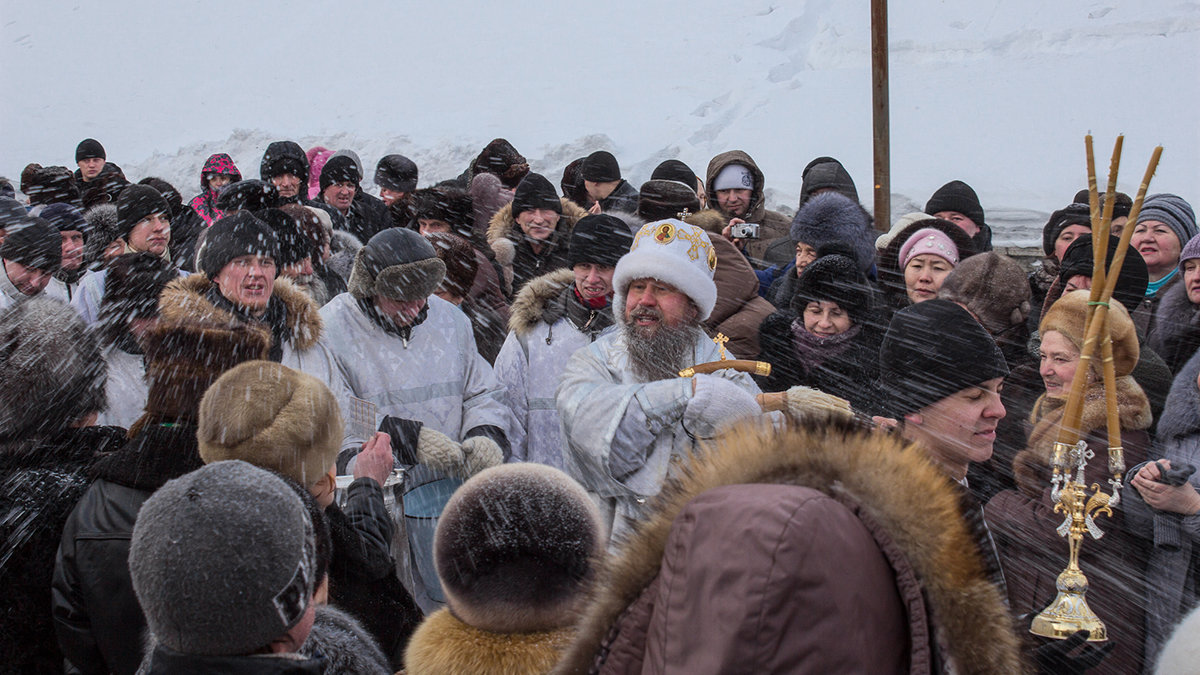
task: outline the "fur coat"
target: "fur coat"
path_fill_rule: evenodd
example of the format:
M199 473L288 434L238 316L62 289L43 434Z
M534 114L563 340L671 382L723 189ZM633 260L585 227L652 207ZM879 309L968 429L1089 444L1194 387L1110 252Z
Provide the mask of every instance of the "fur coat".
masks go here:
M1163 296L1157 312L1158 318L1146 339L1147 345L1161 356L1173 375L1177 374L1200 347L1200 307L1189 300L1185 283L1173 283L1164 291L1160 292Z
M878 668L886 651L901 672L1016 673L1022 670L1016 634L998 588L987 579L978 547L961 513L958 492L921 449L893 437L832 425L823 428L778 432L759 427L742 427L689 462L693 469L663 490L626 544L612 557L597 579L573 644L553 673L620 672L866 672ZM829 548L811 556L816 544L847 552L850 529L859 532L857 556L840 556ZM772 509L776 498L805 500L803 509ZM890 612L894 619L883 633L863 626L879 626ZM738 500L751 504L751 511L739 512ZM823 519L826 514L840 518L835 525Z
M566 629L528 633L496 633L475 628L461 621L444 607L428 617L413 636L405 656L406 674L411 675L455 675L463 673L478 675L537 675L549 672L573 637L573 631Z

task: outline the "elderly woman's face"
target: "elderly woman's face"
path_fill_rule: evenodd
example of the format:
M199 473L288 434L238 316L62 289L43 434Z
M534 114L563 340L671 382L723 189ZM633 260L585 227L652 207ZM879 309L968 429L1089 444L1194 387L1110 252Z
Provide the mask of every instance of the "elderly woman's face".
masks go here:
M1184 287L1190 302L1200 306L1200 259L1190 259L1183 264L1183 275Z
M1160 279L1178 264L1182 245L1174 231L1167 225L1159 221L1148 220L1139 223L1135 226L1130 245L1141 254L1151 274L1151 280Z

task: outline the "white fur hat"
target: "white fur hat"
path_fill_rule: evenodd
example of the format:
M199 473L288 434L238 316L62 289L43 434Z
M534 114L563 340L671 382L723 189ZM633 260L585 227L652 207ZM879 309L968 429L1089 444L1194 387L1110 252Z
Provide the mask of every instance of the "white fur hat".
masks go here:
M700 310L699 321L707 320L716 302L717 292L713 277L717 261L717 254L706 232L700 228L676 219L665 219L647 223L636 234L629 253L623 256L616 265L613 281L615 291L613 300L614 314L618 321L623 321L625 297L629 284L636 279L650 278L672 285L690 298Z

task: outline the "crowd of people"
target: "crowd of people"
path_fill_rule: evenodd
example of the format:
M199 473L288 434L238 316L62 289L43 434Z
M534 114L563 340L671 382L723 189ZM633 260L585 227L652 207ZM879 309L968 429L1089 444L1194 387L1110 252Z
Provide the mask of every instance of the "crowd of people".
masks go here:
M193 199L156 176L132 183L94 138L77 144L76 169L28 164L16 186L0 178L0 578L7 580L0 649L11 672L136 673L958 672L1148 673L1193 667L1200 594L1200 475L1200 234L1191 204L1176 194L1151 194L1131 221L1132 199L1117 192L1109 241L1094 241L1088 191L1078 192L1044 224L1042 254L1031 270L996 250L977 192L957 179L933 191L923 210L881 225L861 205L854 180L834 157L817 157L805 167L794 216L765 208L766 176L740 149L716 154L702 176L677 159L662 162L639 188L626 178L615 155L600 149L565 166L557 186L501 138L488 143L460 176L420 187L419 166L399 153L380 158L373 172L378 197L363 190L367 167L354 151L271 142L251 179L223 152L204 161ZM1091 606L1107 625L1107 643L1031 636L1029 620L1053 601L1067 554L1051 481L1053 457L1076 370L1086 368L1081 421L1090 482L1105 483L1110 449L1102 362L1082 360L1096 245L1112 257L1123 228L1133 229L1108 314L1127 485L1099 540L1081 549Z

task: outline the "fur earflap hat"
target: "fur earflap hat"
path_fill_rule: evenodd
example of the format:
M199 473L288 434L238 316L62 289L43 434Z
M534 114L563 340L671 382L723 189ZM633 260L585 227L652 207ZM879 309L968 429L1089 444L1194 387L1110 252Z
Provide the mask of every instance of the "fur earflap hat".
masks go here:
M380 296L394 300L409 302L426 298L434 292L441 283L446 273L446 266L437 256L431 244L415 231L401 228L389 228L374 235L356 255L348 284L348 291L355 297L362 300Z
M472 163L471 168L474 175L481 173L490 173L499 177L503 185L509 189L514 189L529 172L530 167L526 159L506 139L496 138L489 142Z
M21 173L21 190L29 199L30 207L62 202L80 204L80 192L73 175L66 167L58 166L44 167L38 164L28 164Z
M16 222L8 225L5 239L0 245L0 258L16 262L28 267L52 273L61 268L61 237L58 231L43 219L37 217L27 216Z
M924 210L927 214L934 215L943 212L958 212L969 218L982 230L985 226L985 213L976 193L971 186L960 180L954 180L944 185L933 194L927 203Z
M613 315L623 322L625 297L629 284L636 279L651 278L671 285L689 297L699 309L698 321L704 321L709 317L716 302L717 290L713 278L717 262L717 254L707 234L702 228L674 219L666 219L645 224L635 236L629 252L617 262L613 279Z
M1084 331L1090 297L1090 290L1078 290L1065 294L1052 304L1040 321L1039 332L1044 337L1050 331L1057 331L1076 347L1080 351L1085 338ZM1125 308L1118 303L1110 303L1108 319L1113 349L1114 369L1117 377L1128 375L1132 372L1140 357L1140 345L1133 322ZM1092 360L1098 374L1099 357Z
M415 190L418 182L418 167L411 159L399 154L392 154L384 157L378 162L373 181L379 186L386 189L399 192L411 192Z
M39 294L17 303L0 313L0 374L3 390L0 394L0 442L44 436L63 430L89 413L103 411L107 405L105 385L107 368L94 335L87 328L75 310L60 300Z
M865 274L875 262L875 235L869 214L856 202L836 192L817 194L808 200L795 216L790 227L790 235L793 242L807 244L818 250L829 244L839 242L850 246L854 253L860 270Z
M148 630L160 644L183 655L234 656L256 653L281 637L304 618L317 584L315 526L301 497L282 478L244 462L230 461L211 464L167 482L146 501L139 512L130 543L129 566L133 589L145 614Z
M419 220L424 219L438 220L447 223L455 234L469 238L472 234L474 219L474 206L472 196L467 192L456 188L442 187L431 187L413 191L408 200L393 204L392 210L393 214L402 209L403 222L398 225L419 229Z
M117 207L118 225L122 237L127 237L133 228L142 220L154 214L164 214L165 217L170 218L170 208L166 200L159 191L148 185L130 185L122 190L117 199Z
M988 252L970 257L957 266L944 280L937 297L964 305L994 337L1014 326L1025 323L1031 310L1030 299L1031 293L1025 273L1021 265L1011 258L997 252Z
M336 398L325 384L310 375L269 361L248 361L228 370L207 390L200 404L197 434L200 457L206 463L237 459L277 472L304 486L312 486L334 466L343 438L343 424Z
M695 185L694 179L690 185L672 180L650 180L643 184L639 192L637 215L647 221L668 218L684 219L682 213L686 211L688 215L698 213L701 209L699 199L692 185Z
M991 336L967 310L952 302L935 298L902 309L894 315L880 349L881 388L885 394L884 409L887 416L899 419L905 414L914 412L962 390L1008 374L1009 370L1003 354Z
M471 478L452 495L439 520L434 543L434 562L451 612L465 623L484 631L503 633L525 633L563 628L572 624L586 584L595 574L594 556L603 551L607 535L594 502L577 482L558 469L534 463L513 463L490 468Z
M275 258L278 254L279 245L277 235L268 225L251 213L243 211L220 219L209 228L204 245L199 257L199 269L210 280L217 276L228 263L235 258L246 255L259 255Z
M791 304L791 311L800 316L809 302L834 302L847 313L854 325L862 325L871 319L873 310L873 297L868 280L860 270L856 261L851 257L839 254L822 255L807 267L798 278Z

